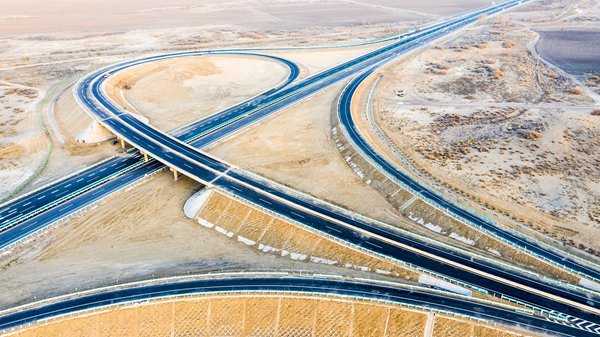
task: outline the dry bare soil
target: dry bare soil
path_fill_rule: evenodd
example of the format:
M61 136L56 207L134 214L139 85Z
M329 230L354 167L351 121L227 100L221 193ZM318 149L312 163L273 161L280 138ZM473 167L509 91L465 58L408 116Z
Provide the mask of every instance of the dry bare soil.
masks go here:
M90 315L65 318L26 328L9 335L23 337L46 336L138 336L159 335L182 336L334 336L388 336L407 337L422 336L432 332L434 336L522 337L535 335L503 330L498 327L471 321L435 315L402 307L359 301L308 296L278 296L264 295L259 298L248 296L202 296L170 301L152 301L141 305L121 307L115 310L94 311Z
M3 196L32 174L45 159L49 143L44 139L41 121L50 122L45 106L39 104L42 97L57 104L51 111L66 142L63 146L50 130L55 145L48 167L30 189L115 153L117 148L108 144L79 144L73 140L91 121L72 99L70 84L89 70L121 60L166 51L240 46L338 44L363 41L399 32L415 24L483 4L477 0L457 0L435 7L432 0L408 2L402 9L396 1L376 0L353 2L303 0L291 3L280 1L220 2L210 1L197 5L185 0L169 2L159 0L142 3L138 1L102 2L54 2L53 7L33 6L27 1L4 1L2 5L0 48L0 120L3 139L0 152L0 192ZM175 183L167 173L130 190L119 193L95 207L0 255L0 282L4 287L0 295L0 307L4 308L49 296L130 280L224 269L291 268L344 273L344 269L285 260L257 252L202 227L184 217L181 210L184 202L199 186L185 178ZM330 138L330 111L338 86L248 130L239 136L216 146L210 151L239 165L304 191L391 223L401 222L396 212L382 197L358 179L340 156ZM131 106L150 117L152 123L167 130L215 111L281 80L284 73L267 61L245 60L255 73L245 72L245 79L255 78L257 82L236 82L231 68L240 64L229 59L211 59L181 64L162 64L129 83L124 95ZM306 76L369 48L296 56ZM165 84L170 95L153 101L145 94L156 95ZM65 89L64 93L54 97L51 92Z
M263 30L302 29L308 26L320 26L331 27L371 23L382 23L395 24L399 22L427 20L430 16L448 15L487 4L484 0L458 0L448 1L441 5L434 0L398 2L386 0L376 0L350 1L335 0L319 1L315 0L289 1L276 0L266 1L253 0L247 1L229 0L225 1L207 0L198 1L184 0L169 1L157 0L143 2L135 1L102 1L98 0L86 1L70 1L60 0L47 5L34 0L19 1L13 0L4 0L0 21L4 28L0 36L8 36L20 34L68 32L121 31L156 28L194 27L208 25L234 25L243 28L259 29Z
M417 162L421 168L462 191L482 198L486 203L508 211L533 228L568 243L596 253L600 247L600 198L600 177L598 149L600 130L597 118L592 113L596 108L595 97L590 97L584 83L573 77L545 66L531 51L535 35L528 25L535 18L525 6L522 12L507 15L500 20L493 19L440 47L427 50L392 68L383 75L375 102L375 113L379 126L400 151Z

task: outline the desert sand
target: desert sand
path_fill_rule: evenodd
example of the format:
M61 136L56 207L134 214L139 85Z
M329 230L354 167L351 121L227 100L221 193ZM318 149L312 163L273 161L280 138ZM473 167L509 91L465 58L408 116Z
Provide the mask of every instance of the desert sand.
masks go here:
M505 21L484 25L438 48L427 50L384 72L374 102L375 114L381 129L405 155L416 161L423 170L463 192L476 196L488 204L504 210L535 229L559 240L592 252L599 250L598 200L599 180L595 147L600 133L592 113L598 106L593 87L587 88L581 77L563 73L547 66L531 52L536 35L529 26L514 23L522 18L522 12L508 14Z

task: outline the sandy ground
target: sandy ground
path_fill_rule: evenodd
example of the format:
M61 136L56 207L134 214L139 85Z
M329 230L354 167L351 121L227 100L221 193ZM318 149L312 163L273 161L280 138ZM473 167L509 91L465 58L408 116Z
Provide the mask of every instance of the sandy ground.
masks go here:
M394 1L368 0L345 2L304 0L291 3L280 1L252 1L240 3L207 2L198 5L186 0L167 3L161 0L142 3L133 1L119 2L120 12L100 1L57 2L52 9L31 5L31 0L21 1L4 1L0 13L0 71L0 89L0 122L9 134L3 134L0 165L7 163L8 171L2 167L2 194L14 187L13 182L26 179L43 161L47 145L40 136L41 120L33 114L39 99L52 100L51 89L60 89L94 68L121 60L165 51L242 46L300 46L357 42L401 32L415 24L487 3L479 0L457 0L435 7L432 0L408 2L404 8ZM175 183L167 173L131 190L120 193L102 204L0 256L1 309L40 298L124 281L221 269L288 268L308 269L344 274L347 269L296 262L259 253L183 217L182 204L198 186L185 178ZM394 209L377 193L361 182L343 160L330 138L329 111L340 85L264 122L212 150L215 154L258 173L349 208L391 223L401 222ZM73 101L68 88L65 94L58 96L54 113L59 132L67 140L64 145L56 143L47 168L31 188L118 152L114 146L74 143L73 138L85 128L90 119ZM178 80L170 71L187 76L189 83L176 83L181 100L197 99L194 89L214 83L223 87L234 84L221 78L233 64L229 61L194 68L199 72L214 66L222 70L200 79L176 65L150 75L163 80ZM178 125L169 118L176 118L182 123L195 118L178 110L176 105L162 106L166 99L150 105L140 93L135 93L135 86L127 93L137 105L150 107L155 115L152 119L167 129ZM305 54L294 58L301 63L304 77L370 48ZM260 81L276 83L283 74L257 60L247 78L263 70ZM5 94L17 85L31 86L37 95ZM213 100L205 106L219 107L219 89L202 98ZM140 89L157 90L146 77L138 82ZM198 106L192 104L185 107L191 112ZM47 121L44 105L38 105ZM8 147L10 142L27 146ZM17 122L15 128L4 127ZM322 20L334 16L337 20ZM279 53L293 58L291 53Z
M113 311L98 310L86 316L69 317L26 328L9 335L26 337L57 335L82 336L143 336L152 335L189 336L300 336L394 336L403 337L426 336L459 336L504 337L535 336L508 330L500 330L498 326L487 325L477 322L438 315L434 315L408 308L364 301L359 301L327 297L305 296L282 296L264 295L259 298L245 295L197 296L177 301L153 301L133 306L125 306Z
M72 219L0 255L0 281L3 290L0 294L0 308L5 308L34 300L106 285L170 275L181 275L219 270L286 269L309 270L347 274L346 269L329 266L290 261L259 252L199 225L185 216L182 210L184 202L198 187L197 183L185 178L174 183L170 174L165 173L129 191L119 193L85 213L85 217Z
M0 99L1 129L5 138L1 141L2 155L0 159L0 195L7 197L23 182L38 173L49 158L46 168L21 193L25 192L112 155L117 149L106 145L83 144L72 141L88 127L91 120L77 105L73 98L69 86L86 73L101 66L123 60L166 51L253 46L295 46L340 44L370 40L377 37L387 36L406 30L409 24L405 22L394 25L382 24L372 24L355 26L313 27L300 30L259 30L230 25L212 25L202 22L202 28L156 28L123 32L82 32L85 22L80 22L79 32L54 33L44 32L41 26L37 28L39 34L21 35L9 38L0 38ZM222 100L200 106L188 102L189 111L198 107L199 114L180 115L180 121L188 122L205 113L216 112L211 109L235 103L238 98L247 97L240 91L250 83L261 83L254 89L259 89L280 79L268 77L280 66L267 67L265 62L248 63L245 81L235 81L228 74L232 65L223 60L219 65L223 73L198 78L185 84L177 83L177 87L185 91L182 95L193 95L194 89L209 88L198 97L204 98L221 96ZM363 49L358 48L347 51L335 50L328 54L333 62L318 60L302 56L306 64L303 68L303 75L337 62L341 58L359 54ZM48 125L54 118L57 131L66 144L59 143L54 130L49 130L55 146L48 158L49 140L44 140L42 120ZM181 112L178 105L168 105L173 101L163 100L169 113ZM178 126L176 121L169 122L164 118L166 128ZM149 105L160 111L159 104ZM161 76L170 76L164 72Z
M450 244L460 249L464 249L534 271L542 275L572 283L578 283L579 279L567 274L563 271L520 252L512 247L489 236L473 228L455 220L417 198L412 194L406 191L377 171L373 171L373 166L354 151L352 145L346 143L342 136L342 141L338 145L344 158L352 158L349 165L364 174L362 180L368 182L370 186L378 191L390 204L394 205L410 224L421 228L416 230L405 223L400 225L414 232L426 231L425 236ZM372 126L365 113L368 99L372 92L374 83L380 84L383 79L377 74L362 84L353 100L352 112L358 128L362 129L370 144L374 145L379 152L384 154L389 160L394 161L409 172L414 173L412 168L399 161L397 153L379 138ZM436 177L426 176L422 174L425 170L421 169L419 176L422 181L439 183ZM478 205L469 202L467 198L462 197L460 202L467 202L468 206L479 209ZM391 140L390 145L404 152L405 147L398 146L396 141ZM448 195L457 196L457 193L450 194L451 190L443 189ZM375 90L380 89L380 85L376 85ZM377 122L378 127L382 128L381 123ZM442 186L437 183L436 188Z
M30 83L25 84L13 82L11 78L4 78L0 83L0 196L7 195L25 181L37 168L24 162L19 158L28 157L34 162L38 162L42 158L49 145L47 140L37 123L39 116L35 106L40 100L44 93Z
M214 155L243 168L317 197L390 223L395 220L393 207L382 197L363 182L358 177L346 164L331 139L330 126L330 110L342 85L336 85L309 99L283 111L259 124L240 133L234 137L218 144L208 151ZM281 125L288 125L284 129Z
M117 87L120 92L116 93L123 105L144 116L149 118L151 124L163 130L169 131L178 127L195 121L240 102L276 86L288 77L288 67L278 62L257 57L213 56L198 57L169 60L133 68L114 77L107 85Z
M529 51L534 36L529 30L510 22L493 21L439 48L428 50L386 72L380 82L374 110L379 125L402 152L417 162L424 170L461 190L477 196L528 221L531 227L570 244L593 250L599 249L598 195L600 174L595 147L600 134L593 111L595 102L569 78L556 73L534 58ZM509 16L521 18L521 13Z
M55 1L50 7L33 0L22 1L6 0L0 13L0 23L4 26L1 35L8 36L21 34L66 32L71 31L87 32L100 31L122 31L152 28L198 26L213 24L220 25L232 25L256 29L300 29L310 26L321 26L330 27L344 25L355 25L369 23L393 23L411 21L417 22L425 20L432 16L447 15L488 4L488 0L459 0L447 1L441 6L434 0L404 2L400 5L394 1L378 0L345 1L339 0L329 0L325 1L307 0L289 2L280 0L264 1L255 0L245 1L225 1L205 0L201 1L181 0L172 1L160 0L147 1L142 3L138 1L82 1Z

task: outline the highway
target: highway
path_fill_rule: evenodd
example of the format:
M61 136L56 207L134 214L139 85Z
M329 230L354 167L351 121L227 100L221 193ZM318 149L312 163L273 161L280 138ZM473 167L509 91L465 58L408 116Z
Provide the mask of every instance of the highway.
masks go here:
M577 336L582 337L597 336L597 334L585 331L506 308L501 308L460 296L431 292L422 288L397 286L360 281L311 276L265 276L250 277L220 277L146 285L128 287L54 301L0 317L0 329L5 330L40 320L118 304L131 303L142 303L150 299L169 298L178 296L204 294L208 295L239 294L259 296L265 292L295 295L321 295L332 296L342 299L374 300L441 312L449 312L489 322L494 322L518 329L524 329L542 334L551 334L555 336Z
M354 121L351 109L352 99L358 87L376 68L372 68L353 80L343 91L339 101L338 110L338 116L342 127L347 138L360 152L370 162L383 173L394 181L414 192L418 193L419 197L428 203L460 220L485 231L494 237L536 257L577 273L600 282L600 271L577 261L572 258L565 257L566 252L548 247L543 247L520 236L503 229L495 223L475 213L470 212L457 204L458 200L453 202L449 197L444 197L427 185L421 182L391 162L371 145Z
M49 225L86 206L110 194L163 168L155 163L144 163L142 154L135 152L111 158L45 186L21 197L7 202L0 207L0 250L9 247ZM299 67L294 63L280 57L244 52L229 52L222 51L218 54L251 56L272 59L285 65L289 68L289 74L286 80L276 86L250 99L189 125L178 128L172 132L173 136L188 142L210 133L211 129L221 124L224 116L240 114L255 106L297 79L300 72ZM179 57L190 57L211 54L210 52L185 52L160 55L126 62L132 65ZM122 185L112 183L110 188L103 185L116 178Z
M127 174L129 179L119 179L124 183L143 179L147 175L157 171L140 165L141 155L137 153L122 166L112 168L113 162L108 165L108 169L92 167L78 174L70 181L59 181L25 196L4 204L0 209L0 250L8 248L38 231L89 205L114 191L120 190L116 184L112 184L113 189L101 188L102 184L123 174ZM284 102L277 101L298 91L318 84L325 79L338 75L330 80L329 85L349 76L351 68L377 55L395 48L400 44L415 38L417 32L400 35L395 39L400 41L384 47L353 60L344 63L308 78L290 89L289 84L298 77L299 71L297 65L280 58L268 56L286 64L290 69L290 75L287 82L252 99L181 129L174 134L178 139L188 142L199 148L206 146L251 124L293 103L291 98ZM208 52L182 52L141 58L112 66L113 71L155 61L177 57L194 56L208 54L238 54L247 55L248 51L232 50ZM461 18L459 18L433 25L429 29L444 29ZM308 97L317 89L325 87L321 86L305 93L295 101ZM67 203L66 207L61 208L62 212L52 211L52 208ZM57 190L64 191L60 196L47 191ZM107 68L98 71L94 74L105 74ZM20 229L11 229L18 224L22 224ZM471 15L477 15L484 10L479 10Z
M482 13L492 14L522 3L518 1L508 1L414 34L387 46L277 91L271 91L269 99L257 98L254 105L248 103L235 112L231 112L222 120L217 119L192 133L182 132L182 139L192 139L189 145L142 122L117 106L105 96L102 87L107 72L112 74L123 69L150 61L146 60L109 67L93 73L81 80L75 88L77 97L99 122L137 148L150 154L156 161L141 165L135 171L145 169L141 176L160 170L166 165L204 184L215 187L302 224L316 229L337 239L426 271L446 275L451 279L488 292L501 298L505 296L531 304L535 307L566 314L592 322L598 322L598 315L569 304L568 300L592 308L599 308L597 299L576 291L565 289L478 261L467 255L444 251L431 245L363 221L311 200L305 202L284 190L247 175L236 168L204 153L198 149L248 126L273 113L310 96L323 89L372 67L377 67L410 50L476 21ZM17 232L27 221L2 233L15 233L12 242L38 230L51 219L40 218L52 212L45 212L30 220L39 221L21 233ZM123 174L97 188L98 198L131 183ZM95 196L83 194L52 209L63 207L81 209L82 205L92 203ZM553 294L562 298L558 300L550 299L546 294ZM516 282L530 289L513 285L506 280ZM484 274L470 271L471 266ZM581 335L591 330L580 330ZM435 257L424 254L431 252ZM447 264L441 258L454 264ZM366 237L363 231L371 235Z
M427 271L434 271L478 288L485 289L491 294L500 297L506 296L537 307L574 316L593 322L598 321L597 310L593 313L587 312L591 308L598 308L598 300L576 291L540 282L534 279L494 267L477 266L478 273L464 267L469 265L467 258L456 253L448 254L449 261L455 261L453 266L439 261L440 251L435 258L424 255L422 251L415 252L397 244L394 240L383 240L373 237L366 239L353 228L344 227L333 221L327 222L327 217L317 216L298 208L287 196L285 201L275 198L268 192L254 186L250 187L231 177L235 168L167 135L123 111L106 97L101 88L105 78L99 71L82 80L77 87L77 94L90 112L110 130L124 138L134 146L147 152L156 159L184 174L204 184L216 187L256 204L263 200L267 200L263 207L348 242L400 261L404 261ZM278 110L300 100L369 66L378 66L413 48L476 20L480 13L470 16L431 30L419 33L392 46L386 47L351 62L347 67L331 77L326 77L315 85L307 89L295 89L304 85L302 81L281 91L284 98L259 111ZM511 3L505 3L491 8L487 13L494 13ZM261 115L257 113L241 120L245 124L254 122L253 117ZM551 300L549 294L559 297L558 300ZM511 283L512 279L518 281L518 286ZM287 91L293 91L292 95L283 94ZM581 304L576 307L573 303Z

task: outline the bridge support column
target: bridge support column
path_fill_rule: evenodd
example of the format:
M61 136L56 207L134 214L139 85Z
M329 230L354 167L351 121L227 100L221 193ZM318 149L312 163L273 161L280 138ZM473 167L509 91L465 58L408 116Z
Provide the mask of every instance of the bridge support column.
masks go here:
M123 138L120 138L121 147L124 149L125 147L125 142Z
M144 157L144 161L147 162L148 162L148 154L144 151L142 151L142 153Z
M177 169L176 169L172 167L169 169L173 172L174 180L177 181L178 179L178 173Z

